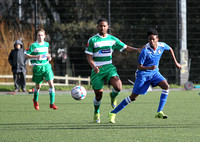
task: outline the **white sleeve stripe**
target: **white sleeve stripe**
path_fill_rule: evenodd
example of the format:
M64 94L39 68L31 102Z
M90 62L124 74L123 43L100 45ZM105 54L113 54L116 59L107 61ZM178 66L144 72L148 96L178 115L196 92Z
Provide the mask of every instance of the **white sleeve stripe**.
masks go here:
M85 51L86 55L87 54L93 55L93 53L88 51Z
M124 47L119 51L121 52L128 47L126 46L128 45L124 45Z

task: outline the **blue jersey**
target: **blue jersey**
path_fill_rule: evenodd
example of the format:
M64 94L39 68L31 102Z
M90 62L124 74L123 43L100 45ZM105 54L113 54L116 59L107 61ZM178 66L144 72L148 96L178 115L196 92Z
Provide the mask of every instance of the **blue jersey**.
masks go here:
M154 65L156 66L156 69L152 70L137 70L137 75L142 75L149 76L154 74L154 73L159 71L159 62L164 51L165 50L169 50L172 48L165 43L163 42L158 42L157 45L157 49L155 50L150 47L149 43L148 42L145 46L145 48L143 48L139 56L138 63L146 67Z

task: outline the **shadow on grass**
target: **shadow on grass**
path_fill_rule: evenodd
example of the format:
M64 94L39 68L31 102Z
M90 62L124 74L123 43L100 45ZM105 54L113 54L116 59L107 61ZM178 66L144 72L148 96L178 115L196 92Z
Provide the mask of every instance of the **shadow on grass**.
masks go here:
M96 124L92 123L84 124L61 123L9 123L5 124L0 124L0 130L55 130L80 129L86 129L90 130L95 129L132 129L156 129L165 128L163 129L170 128L168 129L175 128L177 129L182 128L199 128L200 126L200 124L180 124L162 125L143 125L145 126L139 125L122 125L106 123L102 124Z
M10 92L14 90L15 89L12 90L8 88L9 89L5 88L0 88L0 92Z

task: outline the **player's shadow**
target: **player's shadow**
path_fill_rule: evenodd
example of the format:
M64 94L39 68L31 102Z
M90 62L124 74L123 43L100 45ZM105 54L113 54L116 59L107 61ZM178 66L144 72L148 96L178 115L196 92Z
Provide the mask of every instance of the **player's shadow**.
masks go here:
M163 125L154 126L152 125L142 125L144 126L138 125L128 125L110 124L111 123L105 124L107 123L101 124L93 124L89 123L89 124L65 123L9 123L5 124L0 124L0 129L4 130L6 127L6 129L15 130L49 130L53 129L55 130L80 129L86 129L90 130L97 129L118 129L156 129L165 128L163 129L170 128L168 129L175 128L181 128L179 129L186 128L199 128L200 126L200 124L181 124Z

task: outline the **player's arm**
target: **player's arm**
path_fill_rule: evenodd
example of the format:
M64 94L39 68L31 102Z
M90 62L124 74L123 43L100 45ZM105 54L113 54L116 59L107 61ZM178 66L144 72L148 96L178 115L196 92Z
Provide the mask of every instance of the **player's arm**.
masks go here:
M48 61L51 61L52 57L51 58L51 54L47 53L47 57Z
M147 50L144 49L145 46L144 46L141 48L142 50L139 56L138 61L137 69L142 71L147 70L153 70L157 68L155 65L147 66L143 66L143 65L145 61L146 60L148 60L146 58L147 54Z
M33 59L33 58L37 59L41 59L42 57L42 55L31 55L32 51L33 53L34 48L33 44L23 53L25 54L25 58L29 59Z
M169 50L172 57L175 63L177 69L181 69L182 66L178 63L174 54L174 52L172 48L169 49L171 50Z
M137 69L140 70L152 70L156 69L156 66L155 65L149 66L146 67L139 63L138 62Z
M31 59L34 58L41 59L43 55L35 55L25 54L25 58Z
M125 51L132 52L140 52L141 50L141 48L137 48L129 46L128 45L125 49Z
M143 48L137 48L127 45L121 41L117 38L114 38L114 39L116 42L116 44L115 44L113 49L117 49L122 52L122 51L133 52L139 52L140 53Z
M94 61L92 57L93 56L89 54L85 54L87 55L87 60L90 65L91 66L93 70L96 74L99 73L99 69L96 65L95 67Z

